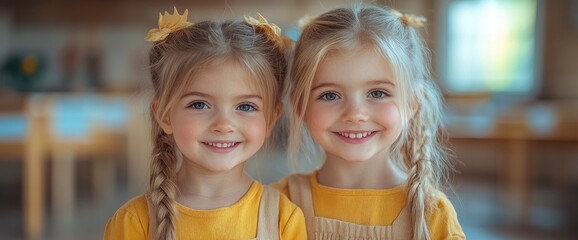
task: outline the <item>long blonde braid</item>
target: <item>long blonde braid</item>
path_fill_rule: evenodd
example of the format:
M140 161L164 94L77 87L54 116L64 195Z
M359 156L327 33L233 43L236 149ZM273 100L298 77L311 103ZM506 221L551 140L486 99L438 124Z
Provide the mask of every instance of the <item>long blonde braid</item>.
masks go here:
M152 155L153 155L150 167L150 188L147 196L151 207L150 211L150 237L155 240L159 239L176 239L175 224L176 219L175 198L177 192L176 175L177 158L174 140L163 131L155 119L153 111L151 109L152 131L152 142L154 143Z
M415 136L409 136L407 145L404 149L404 155L405 161L410 163L411 168L410 168L408 184L408 192L409 204L411 211L413 230L413 239L429 239L429 236L427 227L425 214L426 210L426 199L431 189L431 172L432 174L431 162L428 158L427 153L427 139L426 134L427 130L419 120L412 120L410 123L410 131L414 132Z
M412 213L413 239L430 239L429 233L426 220L426 215L431 209L437 201L437 190L443 185L441 181L447 181L447 174L448 162L446 157L447 153L447 148L445 144L446 139L441 120L441 102L438 91L434 90L435 87L431 81L428 80L420 82L416 95L419 105L414 115L409 122L407 139L406 143L402 146L402 153L405 165L409 168L408 191L409 205Z

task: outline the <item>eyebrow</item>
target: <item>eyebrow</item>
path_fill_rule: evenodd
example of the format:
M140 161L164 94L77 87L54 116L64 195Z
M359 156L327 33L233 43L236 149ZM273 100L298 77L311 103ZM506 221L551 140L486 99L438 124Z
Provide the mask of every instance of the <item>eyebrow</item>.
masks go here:
M385 79L383 80L372 80L368 82L370 85L374 85L385 84L390 85L395 87L395 84L391 81ZM315 91L315 90L320 88L327 87L338 86L338 84L330 83L323 83L313 87L311 91Z
M369 82L372 85L385 84L390 85L395 87L395 85L392 81L385 79L381 80L373 80Z
M198 96L204 98L209 98L209 99L213 98L211 95L200 92L190 92L185 94L180 98L183 99L187 97L196 96ZM260 95L244 94L246 95L241 95L236 97L235 99L239 100L246 99L254 98L258 99L262 101L263 99Z
M185 94L180 98L183 99L187 97L196 96L197 96L205 98L211 98L211 96L207 94L199 92L189 92Z
M240 100L243 99L247 99L254 98L258 99L262 101L264 99L259 95L252 95L250 94L246 95L241 95L235 98Z

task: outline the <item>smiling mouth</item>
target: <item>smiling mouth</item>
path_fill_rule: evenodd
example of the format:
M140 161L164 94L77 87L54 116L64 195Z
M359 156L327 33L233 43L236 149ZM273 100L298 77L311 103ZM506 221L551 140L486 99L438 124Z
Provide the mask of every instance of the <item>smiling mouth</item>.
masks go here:
M377 131L366 131L364 132L334 132L337 134L345 138L352 139L362 139L372 135Z
M237 146L241 142L201 142L207 146L214 148L223 149L233 148Z

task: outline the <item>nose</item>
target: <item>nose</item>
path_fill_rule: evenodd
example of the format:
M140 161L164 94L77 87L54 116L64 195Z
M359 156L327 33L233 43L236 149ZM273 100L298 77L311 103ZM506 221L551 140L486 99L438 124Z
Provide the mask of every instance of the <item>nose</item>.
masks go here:
M362 100L351 99L345 103L345 107L344 111L342 115L342 121L348 123L356 123L363 122L367 121L369 117L367 105L366 107Z
M227 113L224 111L219 111L216 115L213 123L211 126L211 132L215 133L216 134L225 134L230 133L235 131L233 120L231 116Z

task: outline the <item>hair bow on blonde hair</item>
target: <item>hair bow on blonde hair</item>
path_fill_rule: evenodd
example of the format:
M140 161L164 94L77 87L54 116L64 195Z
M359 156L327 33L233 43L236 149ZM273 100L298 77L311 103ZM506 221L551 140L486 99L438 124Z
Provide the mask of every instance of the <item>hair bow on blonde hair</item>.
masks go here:
M402 21L402 23L408 26L417 27L423 27L425 23L427 20L425 17L421 16L417 16L413 14L405 14L393 9L390 10Z
M280 48L284 48L289 45L290 45L291 41L289 38L282 36L282 31L280 27L273 23L269 23L267 19L260 14L258 12L257 15L258 19L249 16L249 17L245 16L245 21L250 25L263 29L268 39L272 40L277 43Z
M158 20L159 27L149 30L145 38L146 41L153 42L164 40L169 34L173 32L192 25L194 24L187 21L188 15L188 9L185 9L183 15L180 15L176 7L175 6L173 14L169 14L166 10L163 16L159 12L159 22Z

